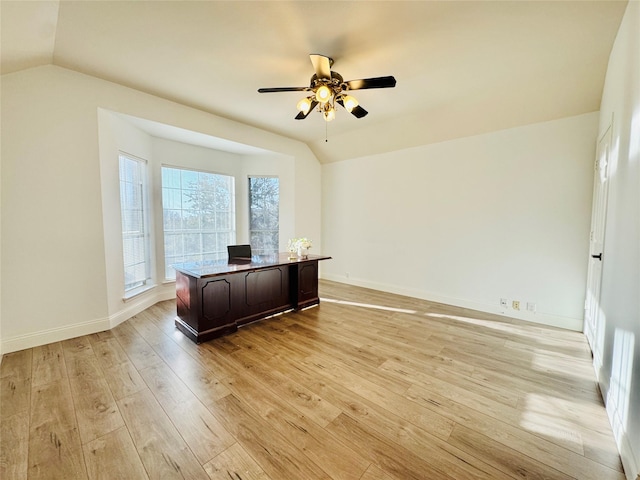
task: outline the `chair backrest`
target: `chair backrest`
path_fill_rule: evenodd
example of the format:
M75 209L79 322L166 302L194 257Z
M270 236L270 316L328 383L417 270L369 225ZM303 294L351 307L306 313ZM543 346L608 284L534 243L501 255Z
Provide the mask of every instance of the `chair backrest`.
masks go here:
M248 244L244 245L228 245L227 247L229 260L238 258L243 259L251 259L252 255L251 250L251 246Z

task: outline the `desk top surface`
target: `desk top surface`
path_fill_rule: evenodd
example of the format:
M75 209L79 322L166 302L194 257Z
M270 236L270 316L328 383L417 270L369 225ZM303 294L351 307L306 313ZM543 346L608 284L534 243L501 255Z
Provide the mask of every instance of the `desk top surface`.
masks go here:
M260 255L254 255L250 258L244 259L237 258L232 260L218 260L180 263L172 265L175 270L186 275L198 278L221 275L238 272L255 270L284 265L295 264L330 259L330 256L314 255L307 255L306 258L290 257L290 253L278 253L280 254Z

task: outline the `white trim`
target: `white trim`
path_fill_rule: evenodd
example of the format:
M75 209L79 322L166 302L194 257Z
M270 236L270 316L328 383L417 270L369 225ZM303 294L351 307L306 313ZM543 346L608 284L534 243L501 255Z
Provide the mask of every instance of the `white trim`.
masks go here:
M122 301L126 303L129 302L137 297L154 289L158 285L152 284L148 285L144 285L126 292L122 299Z
M174 287L170 289L162 289L151 295L141 297L135 302L132 301L128 303L127 307L108 317L109 325L109 329L113 328L137 314L161 301L173 299L176 295Z
M618 442L618 448L626 477L629 480L635 480L640 478L640 459L635 457L628 434L624 432ZM606 409L609 420L612 425L616 423L613 418L613 412L608 408Z
M480 302L444 296L430 292L416 289L400 287L393 285L369 281L360 279L348 278L340 275L322 274L321 278L337 282L411 297L479 311L483 312L540 324L581 332L583 328L583 319L546 314L538 312L521 311L509 310L508 314L500 310L499 306Z
M7 339L3 339L0 345L3 355L9 353L51 343L109 330L160 301L175 299L175 288L166 288L157 290L153 295L141 297L139 301L129 303L126 308L108 317L45 330L24 335L20 335Z
M111 329L108 318L102 318L59 327L22 335L18 335L14 337L2 340L2 350L4 354L51 343L61 341L80 336L99 332Z

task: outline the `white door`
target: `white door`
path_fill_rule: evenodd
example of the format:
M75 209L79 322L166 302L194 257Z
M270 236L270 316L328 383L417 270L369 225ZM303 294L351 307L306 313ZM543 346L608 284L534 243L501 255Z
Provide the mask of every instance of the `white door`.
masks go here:
M604 318L600 311L600 298L602 267L605 260L603 256L607 201L609 159L612 128L610 124L606 131L600 139L598 145L595 164L592 215L590 238L590 251L585 308L584 331L593 353L596 372L602 366L602 354L604 335Z

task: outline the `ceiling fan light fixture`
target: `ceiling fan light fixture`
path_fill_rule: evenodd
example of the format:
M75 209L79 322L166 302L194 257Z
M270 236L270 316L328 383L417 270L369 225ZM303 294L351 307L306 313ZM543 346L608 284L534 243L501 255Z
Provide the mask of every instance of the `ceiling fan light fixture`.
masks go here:
M323 113L323 117L326 122L329 122L335 119L335 109L331 108L327 109L325 109Z
M306 115L309 111L311 107L311 101L307 96L299 101L297 105L297 109L302 112Z
M332 91L325 85L320 85L322 86L318 87L315 93L316 100L321 103L326 103L331 99L332 95Z
M359 105L358 101L353 97L349 95L345 95L343 98L344 106L347 111L350 112L357 106Z
M306 98L300 100L297 104L298 113L294 120L303 120L308 117L309 113L317 107L317 111L322 114L326 122L332 121L335 117L336 103L344 108L355 117L360 119L366 116L369 112L360 106L358 101L347 93L354 90L392 88L396 86L396 79L392 76L367 78L345 81L339 73L331 70L333 58L318 54L309 55L315 71L311 78L308 87L289 87L259 88L258 93L279 92L305 92Z

